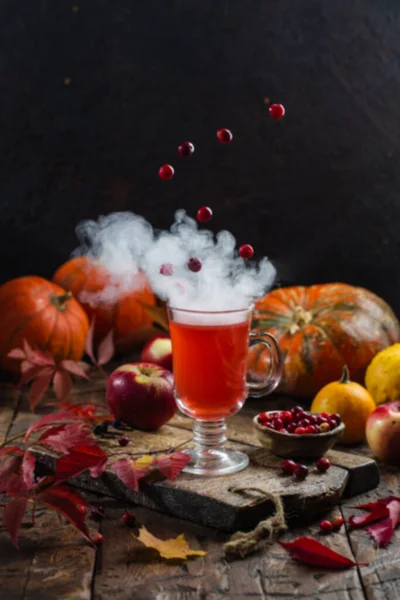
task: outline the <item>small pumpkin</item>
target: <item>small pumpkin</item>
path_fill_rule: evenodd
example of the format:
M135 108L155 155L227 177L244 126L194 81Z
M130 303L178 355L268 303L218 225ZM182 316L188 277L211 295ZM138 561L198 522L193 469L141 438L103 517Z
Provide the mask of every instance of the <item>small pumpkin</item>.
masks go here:
M388 402L400 401L400 344L395 344L378 353L372 360L366 371L365 382L366 387L374 399L377 405Z
M314 399L311 406L311 412L319 413L324 412L331 414L339 413L345 426L344 434L339 441L343 444L351 444L360 442L365 439L367 419L376 407L375 403L370 393L364 387L357 383L350 381L348 368L344 365L341 380L329 383L320 390Z
M53 281L72 293L78 300L88 315L90 321L95 317L94 339L97 344L112 328L114 332L114 339L119 351L127 351L133 349L139 341L144 341L151 329L152 319L145 310L143 304L151 306L156 305L156 299L144 274L140 271L136 277L136 290L129 292L124 291L118 292L118 284L111 277L110 273L102 265L87 257L83 256L71 259L62 265L53 276ZM111 284L113 288L112 300L108 301L106 295L102 298L102 292ZM152 335L156 335L153 330Z
M66 292L63 288L45 279L35 276L25 276L7 282L0 286L0 365L4 370L19 373L20 362L6 357L12 348L22 347L24 338L34 347L50 351L58 360L69 359L76 361L81 359L84 353L86 339L89 328L88 318L85 312L70 292Z
M326 384L339 378L344 364L348 366L354 382L363 383L366 369L373 357L381 350L400 340L400 329L399 322L390 308L381 298L366 289L341 283L334 283L309 286L293 286L274 290L256 302L254 312L254 325L256 330L267 330L277 338L284 356L284 370L278 391L294 396L311 398ZM250 352L250 369L256 372L264 372L268 365L269 353L261 351L257 344Z

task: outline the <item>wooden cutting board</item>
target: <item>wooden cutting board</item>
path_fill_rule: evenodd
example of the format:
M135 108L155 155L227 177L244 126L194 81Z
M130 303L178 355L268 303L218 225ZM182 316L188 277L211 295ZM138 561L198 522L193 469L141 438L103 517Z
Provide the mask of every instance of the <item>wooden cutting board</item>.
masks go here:
M236 487L256 487L282 497L288 521L296 520L309 521L321 516L337 505L343 496L353 496L374 488L379 484L379 470L374 460L357 454L333 450L327 454L333 466L324 474L315 471L311 461L309 476L303 481L296 481L290 476L281 475L279 466L282 460L261 448L252 428L251 417L258 411L250 406L228 421L228 446L245 451L250 457L250 466L239 473L220 477L210 478L181 473L174 482L163 479L161 475L141 483L139 493L127 489L111 471L106 471L100 479L93 479L84 474L72 480L77 486L140 505L201 524L227 531L250 528L272 513L272 504L257 493L239 494L232 491ZM165 451L191 439L191 420L180 414L154 434L137 431L123 433L132 439L127 448L121 448L117 441L119 433L106 438L99 438L99 443L107 452L111 451L117 455L114 459L125 457L129 448L137 454L156 450ZM37 447L36 452L39 463L54 471L58 456L43 447Z

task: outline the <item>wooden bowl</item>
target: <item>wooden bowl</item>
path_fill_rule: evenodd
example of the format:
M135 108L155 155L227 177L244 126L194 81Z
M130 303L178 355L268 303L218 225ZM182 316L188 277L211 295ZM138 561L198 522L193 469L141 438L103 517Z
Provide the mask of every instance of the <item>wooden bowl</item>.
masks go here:
M253 419L254 426L261 444L268 450L278 456L286 458L318 458L324 455L339 439L343 434L346 425L342 423L333 430L325 433L299 435L281 432L266 427L262 427L258 421L258 414ZM269 411L275 413L278 411Z

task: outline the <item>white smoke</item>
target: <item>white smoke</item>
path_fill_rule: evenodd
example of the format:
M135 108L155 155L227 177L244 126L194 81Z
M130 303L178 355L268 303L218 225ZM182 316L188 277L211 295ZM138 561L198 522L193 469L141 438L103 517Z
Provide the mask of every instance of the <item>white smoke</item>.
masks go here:
M139 269L145 273L154 292L173 307L209 311L233 310L247 307L254 299L263 295L273 285L276 269L266 257L257 262L246 261L239 256L234 237L228 231L221 231L216 236L210 231L198 228L196 221L188 216L183 209L176 212L174 223L169 231L155 231L145 219L132 213L122 212L100 217L97 221L84 221L79 224L76 231L81 245L74 254L85 254L98 260L111 274L110 284L99 296L84 299L95 303L114 301L118 295L137 289ZM190 271L187 264L191 257L198 257L202 262L202 268L197 274ZM160 275L160 267L164 264L173 264L173 276Z

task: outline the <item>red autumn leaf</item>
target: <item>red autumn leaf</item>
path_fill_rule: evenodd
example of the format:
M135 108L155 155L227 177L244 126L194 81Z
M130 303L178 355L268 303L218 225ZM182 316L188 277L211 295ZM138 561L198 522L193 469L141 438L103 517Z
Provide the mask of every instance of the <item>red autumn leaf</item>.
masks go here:
M96 319L94 315L93 317L90 324L90 325L86 340L85 349L86 354L87 354L94 364L96 364L96 360L94 356L93 343L94 334L95 322Z
M85 372L84 368L81 363L76 362L71 360L63 360L60 364L61 368L78 377L89 379L89 378Z
M67 398L72 388L72 380L70 375L67 371L61 370L57 370L54 376L53 383L53 387L57 397L63 403Z
M29 361L23 361L20 367L21 373L21 377L18 383L18 388L28 383L39 375L43 368L39 366L33 364Z
M21 454L17 456L9 456L2 463L0 471L0 492L13 493L22 491L26 488L21 475L21 467L23 458Z
M27 490L31 490L34 484L34 473L35 469L36 459L30 452L26 451L23 458L21 466L21 473L24 484Z
M178 451L170 455L161 455L157 457L156 462L158 468L160 472L168 478L174 480L177 476L183 469L186 465L190 458L189 454L182 452Z
M357 563L346 557L335 552L326 546L311 538L305 536L297 539L292 542L287 543L279 541L277 542L290 553L293 558L305 564L313 566L337 569L343 569L355 566L364 566L368 563Z
M33 382L30 389L30 406L31 410L35 410L34 409L49 387L53 376L54 371L54 367L43 367L40 373L37 377Z
M44 416L40 418L28 428L25 437L25 442L26 444L32 434L33 433L41 429L54 426L58 423L76 421L77 417L71 413L64 410L62 410L55 413L49 414Z
M97 364L100 366L107 364L112 358L115 352L115 348L113 339L114 337L113 330L111 329L104 339L100 343L98 347L98 355Z
M367 534L368 532L378 544L381 547L386 547L390 541L394 533L396 527L400 519L400 502L396 498L387 504L387 509L389 513L389 516L383 520L367 528Z
M11 538L13 545L19 550L19 546L17 540L18 534L26 509L28 498L16 498L8 503L5 507L3 513L3 525L8 532Z
M134 461L126 458L123 458L118 460L112 465L111 469L126 486L127 487L137 492L138 490L138 478L134 466Z
M85 520L85 515L79 510L78 506L83 506L88 507L89 505L81 495L67 487L59 485L41 492L38 496L38 499L46 505L60 513L80 532L83 537L91 543L88 529Z
M44 432L38 440L38 442L49 446L57 452L66 453L74 446L81 445L94 445L95 442L88 427L83 423L74 423L72 424L64 424L49 429Z
M23 350L27 359L30 360L33 354L33 351L30 345L26 339L25 337L23 340Z
M108 457L98 445L78 445L71 448L69 453L59 459L57 463L56 472L56 480L61 481L73 477L87 470L89 470L92 477L100 477L107 465Z
M25 360L26 356L24 351L20 348L15 348L11 350L7 355L10 358L20 360Z
M48 366L55 367L55 361L54 357L50 352L46 351L42 351L38 349L34 349L31 354L29 358L30 362L39 366L44 366L42 367Z
M358 516L351 515L349 518L349 525L355 528L362 527L370 523L372 523L389 516L389 511L387 507L382 503L374 503L375 506L368 512L365 514Z
M11 454L9 453L24 454L24 451L20 448L16 446L7 446L0 449L0 459L6 455Z

